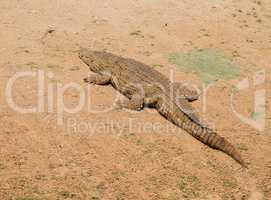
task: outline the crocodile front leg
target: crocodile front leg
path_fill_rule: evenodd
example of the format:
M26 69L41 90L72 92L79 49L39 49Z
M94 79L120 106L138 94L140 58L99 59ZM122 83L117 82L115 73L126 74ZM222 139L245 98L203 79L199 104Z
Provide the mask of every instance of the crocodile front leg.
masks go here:
M111 80L111 76L107 74L95 74L91 75L85 78L84 81L91 84L102 85L109 84Z

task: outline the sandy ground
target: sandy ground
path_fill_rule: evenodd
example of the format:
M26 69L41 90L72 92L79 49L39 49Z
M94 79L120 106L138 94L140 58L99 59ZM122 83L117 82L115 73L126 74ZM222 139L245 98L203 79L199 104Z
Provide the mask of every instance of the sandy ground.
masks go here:
M0 199L7 200L80 199L85 200L113 199L117 200L132 199L163 199L170 200L185 199L254 200L271 199L271 151L270 108L269 104L270 94L271 30L271 4L269 0L231 0L227 1L211 0L206 1L190 0L158 0L138 1L116 0L112 1L72 0L49 1L45 0L10 0L0 2L0 128ZM152 66L161 66L156 69L167 76L173 71L175 81L191 81L201 88L202 82L198 76L192 73L184 73L168 62L168 55L173 52L188 51L192 48L216 48L224 50L241 68L240 78L228 81L218 80L209 91L207 105L201 99L193 104L207 121L238 148L249 165L249 170L241 169L239 165L223 153L211 149L200 143L183 131L176 128L150 108L140 112L109 109L117 94L110 86L89 86L81 81L88 75L88 69L78 58L77 51L81 46L100 50L104 49L122 56L134 58ZM252 86L235 95L234 104L240 114L249 117L253 109L255 90L266 89L267 110L265 131L260 131L241 121L230 109L230 98L232 86L247 77ZM79 84L88 98L81 110L73 114L62 111L57 104L63 95L66 107L71 109L77 105L81 97L76 89L62 89L70 83ZM253 87L253 78L256 70L266 70L266 80L264 84ZM20 107L29 108L41 103L38 112L25 114L13 109L11 99ZM11 80L18 73L30 73L28 77L22 77L13 84L12 96L8 97L6 90ZM37 85L41 87L43 82L45 92L37 98ZM42 82L38 84L36 75L39 71Z

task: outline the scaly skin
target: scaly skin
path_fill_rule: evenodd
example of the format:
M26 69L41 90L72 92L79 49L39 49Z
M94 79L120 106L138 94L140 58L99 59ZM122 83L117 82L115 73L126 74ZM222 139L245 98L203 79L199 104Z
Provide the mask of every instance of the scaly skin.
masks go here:
M123 94L129 99L118 103L123 107L135 110L141 110L146 104L157 109L157 111L167 119L179 127L182 128L198 140L212 148L217 149L229 155L244 167L247 167L240 154L233 145L229 143L226 139L220 136L214 131L202 124L194 110L190 105L188 101L197 99L198 95L197 93L189 88L180 86L179 88L177 83L171 83L168 78L157 71L146 65L135 60L121 57L107 52L95 51L84 49L79 50L79 57L83 62L89 66L90 70L96 74L86 78L84 81L95 84L111 84L117 90Z

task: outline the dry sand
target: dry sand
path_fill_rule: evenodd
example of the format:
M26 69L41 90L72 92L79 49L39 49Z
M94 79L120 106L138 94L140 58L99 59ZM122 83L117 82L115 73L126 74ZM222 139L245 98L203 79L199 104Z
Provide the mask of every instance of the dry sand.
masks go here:
M252 200L271 199L271 151L270 108L269 104L270 94L271 30L271 4L269 0L231 0L227 1L211 0L207 1L189 0L139 0L135 1L119 0L110 1L74 0L13 0L5 1L0 2L0 128L0 199L7 200L79 199L86 200L113 199L117 200L132 199L164 199L168 200L187 199ZM114 53L139 60L150 65L161 66L156 69L168 76L173 69L175 81L190 81L201 87L202 81L196 74L183 72L168 62L168 54L175 52L184 52L196 48L220 48L240 66L241 73L239 78L227 81L219 80L208 90L206 112L204 110L202 99L193 104L211 125L215 126L218 132L238 147L249 166L248 170L241 169L239 165L223 153L210 149L190 136L185 131L179 130L150 108L140 112L130 112L123 110L101 111L110 107L116 95L111 86L88 86L81 80L87 76L88 69L78 58L77 51L81 46L99 50L105 49ZM45 73L44 112L24 114L14 111L9 105L5 90L10 79L18 72L37 72L38 69ZM267 105L266 128L262 132L241 121L232 111L230 107L231 86L248 77L252 86L248 89L240 91L235 95L234 104L240 114L248 117L253 113L254 91L262 89L266 89ZM87 106L74 114L63 113L63 125L56 104L58 89L71 82L79 84L91 99L91 107L97 112L88 112ZM12 99L21 107L28 108L37 105L37 82L35 78L25 77L17 81L12 90ZM67 108L72 108L78 104L80 96L77 90L68 90L63 94ZM266 83L253 89L253 76L257 69L266 71ZM48 103L48 96L52 97L52 108ZM52 85L52 92L48 91Z

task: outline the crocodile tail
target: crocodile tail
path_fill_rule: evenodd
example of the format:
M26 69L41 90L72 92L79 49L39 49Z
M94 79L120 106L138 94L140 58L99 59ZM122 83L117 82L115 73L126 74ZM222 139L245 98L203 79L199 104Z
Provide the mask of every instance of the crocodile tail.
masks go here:
M173 123L179 127L184 129L185 130L191 135L203 143L210 147L221 151L229 155L230 156L240 164L244 167L247 168L246 164L243 160L240 154L232 144L230 143L224 138L220 136L214 131L200 123L197 119L195 119L179 109L176 105L169 100L165 101L165 100L161 101L157 101L156 107L160 114L164 116Z
M189 132L189 133L200 141L209 146L213 148L221 151L229 155L230 156L240 164L244 167L247 168L247 165L242 158L241 155L234 146L223 137L219 136L217 133L210 129L206 127L202 127L202 126L192 121L189 122L194 124L189 126L194 128L185 131Z
M184 113L176 112L180 114L178 116L178 114L174 116L176 120L174 120L175 124L180 127L187 131L188 133L203 143L212 148L215 149L219 150L225 153L231 157L244 167L247 168L247 164L242 159L241 155L234 146L223 137L219 136L216 132L211 129L207 127L202 125L201 123L197 122L192 119L187 115Z

